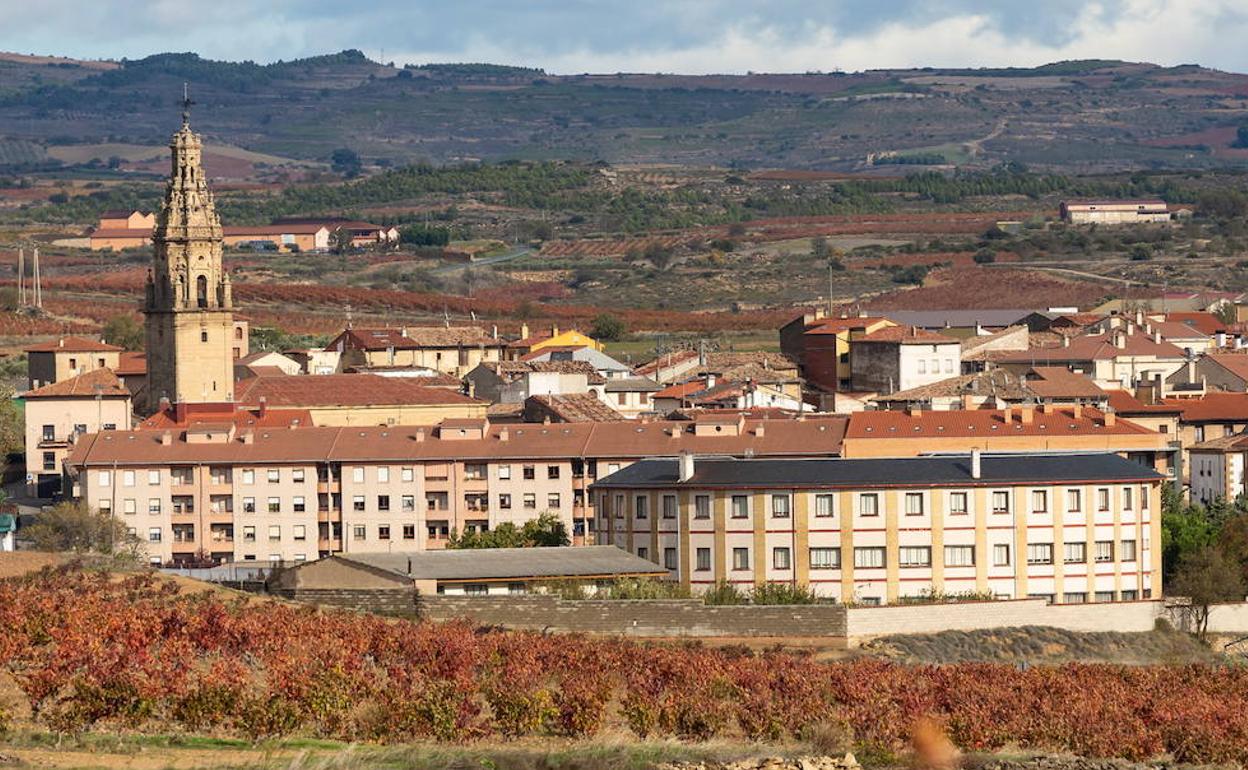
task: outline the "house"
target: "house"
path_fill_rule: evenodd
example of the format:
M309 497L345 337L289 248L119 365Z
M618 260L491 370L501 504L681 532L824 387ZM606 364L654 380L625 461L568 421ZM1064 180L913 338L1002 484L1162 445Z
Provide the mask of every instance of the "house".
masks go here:
M1031 337L1028 327L1024 325L1006 327L999 331L961 339L961 371L965 373L980 371L989 366L997 358L1007 353L1021 351L1029 349Z
M348 328L326 346L326 350L340 354L340 368L351 366L416 366L430 368L461 378L485 361L503 361L509 345L495 333L489 334L479 326L434 326L373 329Z
M397 228L390 226L384 226L362 221L333 218L314 218L285 217L274 220L274 226L289 228L293 226L308 226L325 229L329 235L341 229L351 233L351 244L353 248L366 248L379 245L396 245L399 240L399 233Z
M961 349L959 340L912 326L889 326L866 334L851 337L850 344L851 381L853 390L887 394L900 390L907 390L960 374Z
M154 213L138 210L114 209L105 211L100 214L97 227L101 229L122 229L147 230L149 237L156 224Z
M1167 203L1156 199L1149 200L1083 200L1061 201L1059 210L1061 218L1068 223L1077 224L1111 224L1167 223L1172 219Z
M651 396L662 388L659 384L645 377L630 377L632 378L607 380L600 386L591 386L589 392L595 395L614 411L630 418L655 411Z
M1042 597L1056 603L1131 601L1161 595L1161 474L1110 453L996 455L976 451L954 455L904 458L799 460L696 458L692 455L638 462L592 484L600 539L666 568L669 578L698 593L724 583L743 586L772 583L808 586L816 595L846 603L893 604L931 594L987 594L1000 599Z
M533 352L549 348L573 348L586 347L600 352L605 348L604 344L576 330L560 330L557 326L553 326L547 331L530 334L530 330L527 324L523 324L520 333L520 339L508 343L511 358L521 358Z
M257 351L234 360L234 367L235 379L242 379L256 375L257 371L262 372L268 370L279 374L291 376L303 374L302 364L292 358L275 351Z
M522 403L532 395L588 394L591 385L602 386L607 382L588 361L566 361L499 361L483 362L464 377L469 393L490 403Z
M594 348L586 346L544 346L521 357L520 360L525 362L554 361L586 361L603 377L609 379L625 379L633 376L631 367Z
M830 318L820 309L794 319L780 329L780 346L783 353L798 365L800 375L811 387L827 392L849 390L851 385L850 336L866 334L897 324L885 317L850 317Z
M79 436L104 430L130 429L132 409L131 393L109 368L99 368L31 390L23 395L24 406L27 492L45 498L60 490L64 461Z
M1013 326L1027 325L1027 321L1036 311L1029 309L1000 309L977 308L973 309L915 310L892 310L872 311L877 315L886 317L899 325L912 326L960 339L982 336Z
M796 412L805 409L800 397L795 398L774 387L749 380L735 381L720 379L715 374L709 374L705 377L667 386L651 395L653 409L660 414L666 414L685 409L717 409L746 410L760 408L774 408Z
M1248 352L1207 354L1187 361L1185 365L1166 378L1167 385L1174 389L1182 389L1186 386L1202 384L1209 389L1233 392L1248 392Z
M1036 367L1023 376L1004 369L992 369L942 380L912 389L875 397L873 401L880 409L902 409L941 410L992 408L1017 405L1050 403L1059 404L1081 404L1102 407L1107 403L1108 395L1087 377L1059 367Z
M223 245L228 246L255 246L265 245L275 251L288 252L324 252L330 248L330 229L322 224L301 224L281 224L254 226L235 226L223 228Z
M28 362L28 387L32 390L98 369L108 368L115 369L119 363L122 348L95 339L73 336L65 336L25 348Z
M1237 433L1230 435L1215 437L1188 447L1189 463L1189 498L1192 502L1207 505L1219 501L1234 501L1248 492L1245 483L1245 461L1248 450L1248 435Z
M740 414L682 421L523 424L493 424L483 419L443 421L439 426L310 427L310 416L264 404L243 409L232 405L174 404L145 422L140 430L92 433L76 441L67 464L71 495L98 510L112 512L141 538L148 559L164 563L192 561L204 552L215 561L297 561L331 553L444 548L450 532L495 527L504 522L521 524L549 510L565 522L575 544L594 543L596 520L585 491L592 481L646 457L674 457L685 449L703 455L778 457L829 457L838 454L845 426L844 418L760 419Z
M277 585L278 592L296 598L316 599L320 592L366 591L411 588L423 595L470 596L513 595L544 592L549 584L556 582L562 585L579 583L591 593L602 583L625 578L660 578L667 572L649 561L612 546L587 547L503 548L425 551L363 552L325 558L296 565L279 573Z
M284 351L286 356L299 363L302 373L319 375L336 373L340 371L341 352L337 350L326 350L314 348L304 348Z
M524 422L534 423L553 422L604 422L623 421L627 418L615 411L596 396L587 393L547 395L532 395L524 401L522 414Z
M146 354L140 351L124 351L120 353L118 362L113 371L135 398L135 403L143 403L145 399L140 397L141 390L145 387L147 371Z
M108 210L101 214L97 225L88 236L88 245L91 250L121 250L146 246L150 245L155 224L155 213L136 210Z
M442 388L425 386L416 379L383 377L371 374L334 374L315 376L262 375L239 381L236 386L236 402L246 407L257 407L264 403L268 408L308 410L314 424L320 426L432 425L451 418L484 418L487 406L485 402Z
M1186 352L1162 338L1160 332L1148 333L1132 324L1125 328L1099 333L1063 338L1063 346L1052 348L1033 348L1023 351L1005 353L995 358L995 365L1020 373L1037 366L1061 366L1089 376L1099 386L1106 389L1129 388L1142 381L1152 381L1156 376L1167 377L1186 363Z

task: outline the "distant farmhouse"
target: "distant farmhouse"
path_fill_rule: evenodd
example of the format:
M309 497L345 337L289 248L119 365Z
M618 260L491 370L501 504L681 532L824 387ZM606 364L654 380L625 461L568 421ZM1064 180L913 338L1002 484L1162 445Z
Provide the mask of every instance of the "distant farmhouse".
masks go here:
M1159 223L1169 222L1172 217L1166 202L1159 200L1130 200L1122 201L1100 200L1063 201L1060 206L1061 217L1064 221L1074 224L1114 224Z

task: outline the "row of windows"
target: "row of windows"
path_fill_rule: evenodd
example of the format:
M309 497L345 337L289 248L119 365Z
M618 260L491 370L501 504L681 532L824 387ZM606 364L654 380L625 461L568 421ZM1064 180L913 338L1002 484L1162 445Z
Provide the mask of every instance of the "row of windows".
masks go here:
M923 568L932 566L932 550L930 546L903 546L898 548L897 561L900 568ZM853 548L853 562L856 569L874 569L887 567L886 548L869 546ZM839 569L841 565L841 549L837 547L811 547L808 552L810 569ZM948 567L973 567L976 563L976 550L974 545L950 545L944 547L944 564ZM1052 564L1052 543L1028 545L1027 564ZM772 569L786 570L791 568L791 548L775 546L772 550ZM994 544L992 551L992 566L1011 566L1011 546L1007 544ZM1086 543L1066 543L1066 563L1086 563ZM1095 562L1114 562L1114 541L1096 541L1095 546ZM750 547L732 548L732 569L737 570L750 569ZM694 571L707 571L711 569L711 548L700 547L695 549ZM1133 562L1137 557L1135 540L1122 540L1119 544L1120 561ZM677 569L677 549L667 547L664 551L664 566L668 569ZM639 546L636 553L643 558L648 558L648 548Z
M194 525L188 524L172 526L174 542L194 542ZM298 542L307 540L307 530L306 525L293 525L290 529L291 540ZM252 543L257 541L257 528L253 526L243 526L241 532L241 540L245 543ZM269 542L282 542L282 525L270 525L267 529L267 537ZM149 543L161 543L163 539L163 527L149 527L147 539ZM222 542L228 542L233 539L233 530L213 530L213 538ZM137 528L131 527L127 529L131 535L137 536L138 532Z
M857 493L857 515L865 517L880 516L881 507L881 493ZM906 492L903 498L904 514L913 516L924 515L926 511L927 492ZM770 494L770 515L775 518L789 518L792 510L791 494ZM730 496L729 515L733 518L749 518L753 496L742 494ZM835 495L828 493L814 494L814 516L819 517L832 517L835 513ZM950 514L968 514L970 492L948 492L948 509ZM990 499L993 513L1009 513L1011 493L1007 490L993 490ZM1032 490L1032 513L1045 513L1049 511L1050 490ZM694 495L694 519L705 519L711 516L711 499L709 495ZM1066 509L1069 513L1082 511L1082 489L1067 489L1066 494ZM663 518L675 518L678 510L676 495L664 495L661 500ZM648 496L639 495L634 498L634 517L639 520L648 518ZM1111 490L1107 488L1096 489L1097 511L1110 511ZM1134 487L1122 487L1122 510L1133 510L1136 491ZM625 511L625 495L616 493L614 501L615 517L623 518ZM601 516L609 516L607 496L603 495ZM1140 498L1147 504L1148 489L1143 487Z

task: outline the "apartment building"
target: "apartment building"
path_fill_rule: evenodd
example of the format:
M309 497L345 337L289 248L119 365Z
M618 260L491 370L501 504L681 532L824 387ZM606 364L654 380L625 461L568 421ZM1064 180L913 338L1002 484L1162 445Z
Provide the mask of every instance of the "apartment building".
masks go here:
M850 342L850 373L852 389L861 392L890 393L901 390L907 390L959 375L961 371L961 345L957 339L913 326L888 326L869 333L852 336Z
M838 453L845 424L843 418L788 420L717 419L680 422L636 422L494 425L483 419L446 419L437 427L311 427L297 420L277 422L254 410L228 417L206 413L182 422L165 421L148 430L107 432L85 436L76 443L67 464L73 496L121 518L146 544L149 557L165 562L187 562L202 554L217 560L311 559L328 553L442 548L452 531L486 530L504 522L522 523L548 510L561 516L576 544L594 543L596 522L586 491L590 483L647 456L675 456L683 450L721 456L828 457Z
M887 318L859 316L827 317L822 308L795 318L779 330L780 347L784 354L799 365L801 375L813 386L825 391L849 390L851 386L850 341L852 335L865 335L896 324Z
M612 543L667 569L672 579L697 592L725 582L747 587L761 583L789 583L810 587L816 594L848 603L889 604L930 592L990 594L999 598L1042 597L1062 603L1132 600L1161 595L1160 474L1112 454L993 456L971 455L863 460L696 459L691 455L642 461L594 483L591 489L599 519L600 542Z
M1036 366L1059 366L1090 376L1098 386L1109 389L1134 387L1140 381L1151 381L1157 376L1168 377L1186 364L1186 352L1165 340L1160 331L1148 332L1132 323L1123 328L1101 333L1062 338L1062 347L1031 349L1003 354L996 358L996 364L1021 374Z
M28 387L32 390L95 370L105 368L116 369L123 349L95 339L71 336L66 336L25 348L28 360Z
M29 391L21 396L24 403L27 493L47 497L60 486L63 462L78 437L85 434L131 427L132 404L130 392L109 368L94 370Z
M488 404L446 388L426 385L423 377L388 377L375 374L331 374L312 376L279 374L265 374L238 381L235 386L237 403L243 406L306 410L316 426L371 425L435 425L447 418L484 418Z
M348 328L326 346L326 350L339 352L341 368L352 366L385 366L426 367L461 378L482 362L506 360L511 357L507 342L477 326L451 327L408 327L373 329Z

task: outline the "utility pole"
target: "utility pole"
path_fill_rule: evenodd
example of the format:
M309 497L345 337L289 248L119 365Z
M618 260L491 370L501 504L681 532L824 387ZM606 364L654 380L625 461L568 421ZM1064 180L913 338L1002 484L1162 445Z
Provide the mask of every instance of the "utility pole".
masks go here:
M834 314L833 300L834 268L833 261L830 257L828 264L828 287L829 291L827 301L828 301L827 314L830 319Z
M33 252L33 276L34 306L38 309L42 310L42 301L41 282L39 260L39 251L38 247L34 247Z
M26 305L26 295L24 279L25 267L24 248L19 247L17 275L17 280L19 299L19 309L24 309Z

